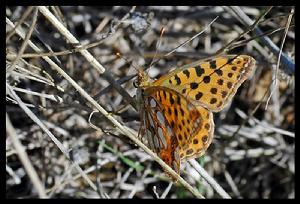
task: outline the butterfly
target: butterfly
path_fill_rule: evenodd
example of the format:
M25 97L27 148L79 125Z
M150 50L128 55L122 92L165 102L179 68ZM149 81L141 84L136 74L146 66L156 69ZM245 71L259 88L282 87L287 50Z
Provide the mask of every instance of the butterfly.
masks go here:
M211 143L214 135L214 124L212 112L219 112L224 108L233 97L240 86L250 75L255 65L255 59L250 56L244 55L228 55L204 60L200 60L190 64L178 68L154 81L151 80L144 70L139 70L137 79L134 86L137 87L137 101L142 122L141 128L139 132L145 137L149 147L167 164L176 172L180 175L180 164L181 160L199 157L203 155Z

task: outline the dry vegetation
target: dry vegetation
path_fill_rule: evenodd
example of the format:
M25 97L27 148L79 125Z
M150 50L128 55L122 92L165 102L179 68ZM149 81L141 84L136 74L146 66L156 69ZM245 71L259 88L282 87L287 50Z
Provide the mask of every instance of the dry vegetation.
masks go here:
M294 116L294 61L295 41L293 7L222 7L208 6L178 7L43 7L6 7L6 198L32 198L36 197L67 198L190 198L198 197L218 198L294 198L294 153L295 129ZM138 131L140 124L139 115L135 108L135 89L132 84L136 73L132 66L141 67L149 67L157 49L160 60L149 69L150 76L156 78L168 72L171 68L213 55L220 52L251 55L257 60L256 72L242 85L231 104L214 116L216 126L214 139L206 154L202 158L182 163L182 177L193 190L182 182L172 183L165 175L154 157L145 152L145 148L128 137L133 134L132 130ZM205 32L165 58L164 55L206 28ZM58 27L59 21L80 43L66 35L66 31ZM156 46L162 26L165 30L159 47ZM50 21L46 12L48 8L57 22ZM95 109L103 113L93 113L89 124L89 117ZM127 61L117 56L118 51ZM16 30L11 29L13 24L18 26ZM217 20L207 27L218 15ZM253 20L249 25L247 17ZM282 62L278 63L279 54ZM101 106L95 105L94 100Z

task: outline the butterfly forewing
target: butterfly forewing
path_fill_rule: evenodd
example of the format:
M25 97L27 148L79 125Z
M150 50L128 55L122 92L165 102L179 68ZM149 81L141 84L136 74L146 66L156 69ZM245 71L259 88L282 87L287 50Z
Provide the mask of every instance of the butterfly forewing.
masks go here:
M255 64L255 60L251 56L241 55L235 56L226 56L191 64L191 66L186 66L175 70L168 75L168 77L164 77L154 82L154 86L164 86L172 89L182 94L195 103L203 106L214 112L220 111L234 95L239 87L249 76Z

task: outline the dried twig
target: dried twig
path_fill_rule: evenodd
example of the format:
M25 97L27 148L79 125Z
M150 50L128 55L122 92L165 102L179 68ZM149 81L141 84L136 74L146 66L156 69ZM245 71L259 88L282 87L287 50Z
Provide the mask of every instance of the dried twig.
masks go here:
M250 19L239 7L235 6L231 6L230 8L234 13L238 20L242 22L245 26L249 26L253 25L253 20ZM282 53L282 59L283 69L287 74L292 75L294 74L295 68L295 63L284 53ZM266 36L262 36L264 37L259 38L275 55L279 55L280 51L280 49ZM257 26L253 29L257 36L258 35L262 35L263 33Z
M114 86L119 93L123 96L126 101L131 104L137 109L136 106L135 102L131 97L114 79L114 78L111 73L102 66L90 53L90 52L84 49L79 51L87 60L104 78L110 82L110 84ZM79 44L80 42L66 29L62 23L58 21L54 15L45 7L40 5L39 9L45 16L69 41L74 44Z
M11 96L13 98L18 102L18 104L27 115L44 131L64 154L69 160L70 158L69 154L68 152L64 146L61 143L48 129L38 118L36 115L34 115L32 111L27 107L25 105L11 87L10 85L6 84L6 89L7 87L8 92ZM75 163L75 165L76 169L80 172L82 176L89 184L95 191L96 189L96 187L95 186L85 173L83 171L78 164Z
M6 37L6 42L7 44L9 40L14 33L15 33L15 29L19 27L22 24L32 11L34 7L30 6L29 6L23 14L19 21L17 23L15 27L15 28L10 31L9 32Z
M40 198L48 198L47 193L46 195L44 187L41 182L36 171L31 163L31 162L22 144L19 140L16 133L14 128L12 125L8 115L6 113L6 131L10 137L12 142L15 147L17 153L26 171L34 186L38 193Z
M287 20L285 31L283 37L281 44L280 50L278 54L278 58L276 68L276 70L273 76L274 79L273 80L274 85L272 90L267 100L265 108L266 110L270 99L275 91L276 90L278 89L278 78L277 80L279 68L280 62L280 60L283 55L282 51L285 41L292 18L294 13L294 9L292 8L291 12ZM278 110L277 112L279 112Z
M215 189L218 194L224 198L231 198L221 186L206 172L194 159L190 159L189 162L197 171L211 186L214 190Z
M7 78L10 74L15 68L15 66L18 62L26 48L28 41L30 38L36 24L37 17L38 13L38 9L36 8L34 12L32 23L29 29L19 51L16 57L12 63L6 70L6 76Z

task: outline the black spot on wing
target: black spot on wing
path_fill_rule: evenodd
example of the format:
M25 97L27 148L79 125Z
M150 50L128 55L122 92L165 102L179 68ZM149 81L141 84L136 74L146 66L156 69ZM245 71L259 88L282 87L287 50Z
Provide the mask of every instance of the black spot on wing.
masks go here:
M213 60L209 62L210 66L210 68L214 69L218 66L216 66L216 62L217 61Z
M198 77L201 77L202 75L205 71L201 66L196 67L194 68Z
M217 69L215 72L218 76L222 76L223 75L223 71L221 69Z
M198 100L203 96L203 93L202 92L198 92L195 96L195 99Z
M198 83L193 82L191 83L190 84L191 89L197 89L198 87Z
M175 74L175 78L177 85L181 84L181 79L176 75Z
M183 73L184 74L187 76L188 79L190 75L190 72L187 70L184 70Z
M209 83L211 79L210 76L205 76L203 79L204 84L205 83Z

